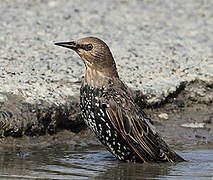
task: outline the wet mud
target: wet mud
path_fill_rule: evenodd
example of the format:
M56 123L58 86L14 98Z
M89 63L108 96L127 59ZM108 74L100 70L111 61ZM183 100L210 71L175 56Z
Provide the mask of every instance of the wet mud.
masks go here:
M135 101L141 108L145 110L150 117L154 125L159 127L160 130L164 136L177 136L177 138L200 140L206 141L212 137L213 133L213 95L212 84L197 80L196 81L182 85L177 91L176 93L171 94L160 103L154 104L148 104L146 97L135 92ZM44 104L34 105L24 102L23 98L17 96L6 94L1 94L4 99L4 103L2 100L0 108L1 141L6 143L9 136L16 138L26 136L37 137L43 135L52 135L62 131L67 130L75 134L85 132L86 126L81 118L79 104L77 100L67 99L67 103L63 105L52 105ZM191 124L195 124L195 127L186 127ZM200 94L193 92L196 87L196 92L200 92ZM202 124L201 128L198 127Z

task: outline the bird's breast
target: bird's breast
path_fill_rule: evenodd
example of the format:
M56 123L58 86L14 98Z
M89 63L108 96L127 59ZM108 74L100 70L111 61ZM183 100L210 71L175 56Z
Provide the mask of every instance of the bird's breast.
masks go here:
M84 120L87 125L95 134L101 143L113 154L120 160L125 161L134 161L134 160L137 156L129 145L117 130L114 128L110 119L106 112L107 104L102 104L99 100L100 98L104 98L105 97L105 93L104 88L95 88L91 87L88 85L82 84L82 86L80 92L81 93L80 98L80 104L82 116Z
M103 89L101 88L93 88L86 84L82 84L82 86L80 92L80 104L82 115L84 119L85 122L97 136L100 136L102 127L101 129L100 127L101 125L102 124L100 120L102 120L103 121L106 115L105 116L104 110L100 104L99 99L103 91Z

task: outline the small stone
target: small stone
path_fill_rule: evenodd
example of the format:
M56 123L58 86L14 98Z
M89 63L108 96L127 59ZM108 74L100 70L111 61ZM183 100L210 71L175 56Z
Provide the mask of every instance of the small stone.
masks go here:
M166 113L162 113L157 116L162 119L166 119L167 121L168 117L168 114Z
M192 128L204 128L205 127L205 123L200 123L194 122L196 123L188 123L180 125L183 127Z
M0 103L6 103L4 102L8 101L8 99L6 95L0 93Z
M55 1L50 1L49 3L48 1L48 6L52 8L56 6L57 4L57 2Z

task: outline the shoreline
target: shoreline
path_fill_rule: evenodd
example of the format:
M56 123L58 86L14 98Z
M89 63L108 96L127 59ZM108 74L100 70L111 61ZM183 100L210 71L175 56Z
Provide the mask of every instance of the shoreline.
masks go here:
M86 129L86 126L80 116L80 112L79 103L75 100L71 99L67 99L67 103L60 105L51 105L47 103L36 105L25 102L23 97L1 93L1 111L0 115L1 129L1 138L9 136L16 137L29 136L33 136L52 135L62 131L67 130L73 133L77 134ZM209 108L213 108L213 84L204 82L205 81L197 80L189 83L185 83L177 89L177 91L170 94L161 102L158 102L154 104L147 101L146 96L142 95L142 93L137 91L134 92L135 97L134 98L139 107L150 113L151 119L154 123L159 121L160 116L155 116L156 112L161 111L169 115L173 111L180 112L191 108L193 113L193 109L205 106ZM205 122L209 127L213 128L213 123L211 117L210 120ZM196 119L192 120L194 122L196 122ZM173 122L176 123L181 123L179 122Z

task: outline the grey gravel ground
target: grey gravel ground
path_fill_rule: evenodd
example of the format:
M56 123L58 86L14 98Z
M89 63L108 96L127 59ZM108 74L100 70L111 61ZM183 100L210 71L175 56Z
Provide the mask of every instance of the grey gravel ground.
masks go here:
M54 42L61 41L75 40L87 36L96 36L102 39L108 44L114 55L121 79L126 82L128 86L136 90L140 90L143 94L147 95L148 103L161 101L171 93L176 91L182 82L188 82L198 79L211 83L213 78L213 1L209 0L177 0L173 1L167 0L161 0L157 1L151 0L129 0L88 1L82 0L74 1L62 0L58 1L36 0L32 1L24 0L5 0L0 2L0 92L7 92L22 96L30 103L38 103L42 100L50 103L63 104L68 97L77 97L79 94L80 81L84 71L84 67L78 56L71 51L54 46Z

